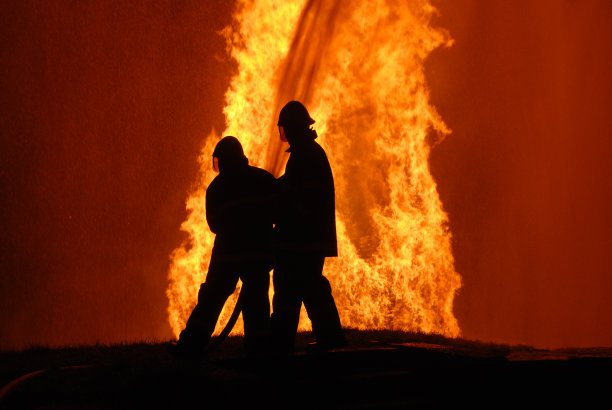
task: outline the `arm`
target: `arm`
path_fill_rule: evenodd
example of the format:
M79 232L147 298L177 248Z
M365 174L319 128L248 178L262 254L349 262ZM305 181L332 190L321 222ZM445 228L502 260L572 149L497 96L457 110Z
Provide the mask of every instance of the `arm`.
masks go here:
M206 191L206 219L210 229L213 233L217 234L221 228L222 222L221 211L219 206L218 201L215 195L212 183Z
M244 186L239 185L230 187L234 192L227 192L228 185L211 184L206 193L206 218L212 232L216 234L229 232L236 233L253 223L252 218L264 218L271 221L276 199L276 180L270 173L268 181L261 178L251 179L248 183L251 189L244 191Z
M245 200L223 201L222 203L217 196L208 192L207 190L206 201L206 218L210 229L213 233L217 234L225 232L232 231L238 222L237 217L244 214L249 209L244 207L249 205Z

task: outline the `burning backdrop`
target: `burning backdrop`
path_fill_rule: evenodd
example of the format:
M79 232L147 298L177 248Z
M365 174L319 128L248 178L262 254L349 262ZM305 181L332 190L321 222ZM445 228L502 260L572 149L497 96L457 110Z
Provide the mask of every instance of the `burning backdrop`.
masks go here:
M397 2L352 2L312 0L289 2L266 1L238 2L234 25L225 31L232 54L238 63L238 71L231 81L224 110L229 128L221 134L238 136L252 164L265 168L279 176L283 171L287 147L280 144L276 123L280 109L287 101L296 99L305 102L315 120L321 143L329 154L335 177L340 256L326 261L325 274L330 280L344 326L363 329L378 328L430 332L456 336L460 331L452 311L454 295L460 284L460 277L454 270L447 216L442 208L428 164L431 134L449 132L429 102L423 67L424 58L436 47L451 42L447 34L429 26L434 10L427 1ZM190 233L189 240L174 253L168 295L170 299L170 322L177 337L194 305L198 287L204 279L214 239L205 221L205 189L214 174L210 166L210 154L219 137L211 135L203 149L201 186L188 201L190 216L182 227ZM228 318L232 305L227 303L224 316ZM306 329L307 320L301 320L302 328Z

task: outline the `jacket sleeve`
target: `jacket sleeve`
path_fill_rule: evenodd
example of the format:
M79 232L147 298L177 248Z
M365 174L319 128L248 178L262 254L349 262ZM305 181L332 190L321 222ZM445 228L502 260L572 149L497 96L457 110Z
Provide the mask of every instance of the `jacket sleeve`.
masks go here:
M217 195L207 192L206 207L206 217L210 230L215 234L231 232L235 232L241 224L241 220L248 211L248 208L244 208L249 204L244 200L224 201L220 200Z
M211 231L216 234L218 233L221 227L222 223L222 219L220 207L219 200L215 192L214 185L211 184L206 192L206 216L207 222Z

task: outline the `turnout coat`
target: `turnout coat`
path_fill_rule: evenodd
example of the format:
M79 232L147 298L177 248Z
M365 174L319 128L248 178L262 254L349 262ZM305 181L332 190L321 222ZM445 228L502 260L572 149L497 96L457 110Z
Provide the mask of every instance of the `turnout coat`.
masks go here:
M284 173L278 180L280 197L277 223L275 228L277 247L280 252L302 253L327 257L333 257L338 256L335 214L335 191L332 171L326 153L318 143L311 139L305 139L293 145L287 150L290 154Z

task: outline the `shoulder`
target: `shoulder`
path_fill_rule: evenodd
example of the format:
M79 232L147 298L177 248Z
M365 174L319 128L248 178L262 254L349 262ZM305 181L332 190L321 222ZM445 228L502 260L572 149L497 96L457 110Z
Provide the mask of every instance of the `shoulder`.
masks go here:
M314 141L312 143L309 147L307 156L310 161L321 164L321 165L328 164L329 162L325 151L321 145Z
M326 157L326 155L325 151L322 146L315 141L313 140L307 145L307 149L303 150L308 153L308 155L320 157Z
M213 189L223 182L220 174L216 175L218 176L215 176L208 186L207 190L212 189Z
M309 142L302 144L295 149L291 151L290 157L304 159L323 158L327 158L325 151L317 142L313 141L309 141Z
M271 173L264 169L252 166L249 166L249 172L253 177L258 178L264 180L275 180L275 178Z

